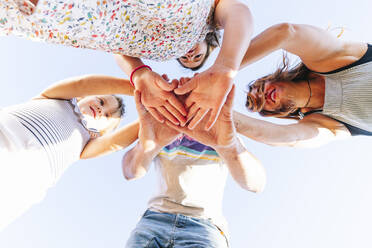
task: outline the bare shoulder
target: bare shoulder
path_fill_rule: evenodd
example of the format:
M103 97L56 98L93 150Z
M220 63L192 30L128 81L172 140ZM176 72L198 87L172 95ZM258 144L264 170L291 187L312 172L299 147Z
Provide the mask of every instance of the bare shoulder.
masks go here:
M368 47L367 43L362 42L346 41L341 41L339 49L337 49L331 54L325 58L319 61L309 63L309 67L315 71L322 72L326 72L336 70L345 66L347 66L359 60L367 51Z
M328 130L333 133L333 135L341 137L348 137L351 135L349 131L346 127L345 125L338 121L325 115L318 113L314 113L308 115L303 119L299 121L299 124L316 126L319 128L324 128Z

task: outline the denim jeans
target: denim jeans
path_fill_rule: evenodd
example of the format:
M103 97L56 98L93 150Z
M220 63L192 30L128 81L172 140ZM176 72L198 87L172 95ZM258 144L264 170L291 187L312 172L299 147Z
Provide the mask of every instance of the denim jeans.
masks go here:
M226 237L223 234L215 225L208 220L189 217L179 214L161 213L147 210L131 234L126 244L126 248L227 248L228 246Z

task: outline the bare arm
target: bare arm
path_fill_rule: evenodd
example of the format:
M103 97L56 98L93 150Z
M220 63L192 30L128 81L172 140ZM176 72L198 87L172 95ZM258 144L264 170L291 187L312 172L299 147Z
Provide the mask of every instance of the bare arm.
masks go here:
M230 172L234 180L243 188L252 192L259 193L263 191L266 183L266 174L265 170L260 161L256 158L249 152L246 149L239 139L235 138L235 142L231 146L222 148L216 148L217 152L227 165Z
M247 137L259 142L274 146L284 146L308 148L321 146L335 140L342 139L349 137L350 133L342 123L320 114L312 114L295 124L283 125L273 123L253 118L234 111L234 121L237 132Z
M86 75L65 79L60 81L53 85L49 87L40 94L39 98L66 99L71 99L75 97L83 97L89 95L121 94L126 95L133 95L133 91L134 89L129 82L129 80L125 79L108 76L100 75Z
M139 141L134 148L133 148L125 154L122 160L122 170L124 177L128 180L132 180L140 178L144 176L147 172L150 166L152 161L160 151L161 147L157 146L153 149L145 149Z
M223 41L222 44L221 49L215 62L216 65L221 65L233 71L231 72L237 71L246 51L248 49L253 31L253 18L247 5L236 0L220 0L216 7L215 14L215 20L216 24L224 29Z
M85 159L92 158L104 155L121 150L125 148L134 142L138 137L138 132L139 126L138 122L135 122L118 129L115 131L97 138L90 140L84 148L80 156L81 159Z
M337 38L327 31L311 25L299 24L282 23L270 27L252 39L251 44L245 54L240 69L277 50L282 49L299 56L304 64L309 68L315 71L324 72L333 70L349 64L360 58L365 52L367 48L366 43L356 42L347 42Z

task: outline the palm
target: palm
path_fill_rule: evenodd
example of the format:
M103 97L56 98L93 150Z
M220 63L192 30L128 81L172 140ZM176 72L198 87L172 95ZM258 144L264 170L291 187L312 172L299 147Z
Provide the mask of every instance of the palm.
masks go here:
M135 95L136 106L139 116L140 127L139 130L139 137L140 143L144 146L145 150L152 149L156 146L164 146L168 144L174 140L179 134L179 132L173 129L172 129L165 125L160 123L153 118L141 103L140 98L140 93L136 90Z
M234 93L234 86L229 94L225 103L222 108L221 113L218 117L216 122L214 126L208 131L203 128L204 124L208 121L206 117L201 123L203 125L199 125L193 129L189 129L185 127L181 127L170 124L172 123L167 122L168 125L177 130L184 133L193 138L206 145L213 147L225 147L231 145L234 141L236 134L235 128L233 123L232 112L233 101Z
M181 123L185 123L186 119L185 120L186 111L183 105L177 98L174 94L172 90L176 87L176 83L170 84L166 80L156 73L151 71L147 71L143 72L136 82L136 89L141 92L141 102L154 118L160 122L163 122L164 118L176 124Z
M227 94L229 93L233 84L232 77L227 73L219 71L214 68L211 68L206 71L197 75L181 88L174 90L178 94L183 94L191 91L190 95L187 98L185 103L187 108L189 108L188 119L195 117L189 124L189 128L194 128L201 120L205 119L209 120L202 125L208 128L213 126L221 110L222 105L225 103ZM209 111L210 113L208 118L204 118Z

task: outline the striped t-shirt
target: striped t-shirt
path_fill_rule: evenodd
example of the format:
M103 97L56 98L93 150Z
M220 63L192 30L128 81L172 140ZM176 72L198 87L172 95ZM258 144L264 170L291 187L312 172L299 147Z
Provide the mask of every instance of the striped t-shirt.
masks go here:
M154 160L155 168L158 179L158 188L156 193L150 201L148 205L149 209L154 211L185 215L197 218L209 219L216 225L226 233L227 229L226 221L222 213L222 206L223 196L228 170L226 166L213 148L204 145L184 135L165 147Z
M15 117L23 126L26 132L30 132L34 136L44 149L49 161L54 182L56 182L68 166L80 159L80 155L83 149L90 138L89 132L85 129L81 123L79 114L74 111L74 106L70 101L64 100L43 99L39 100L32 100L26 103L21 104L8 107L2 110Z

